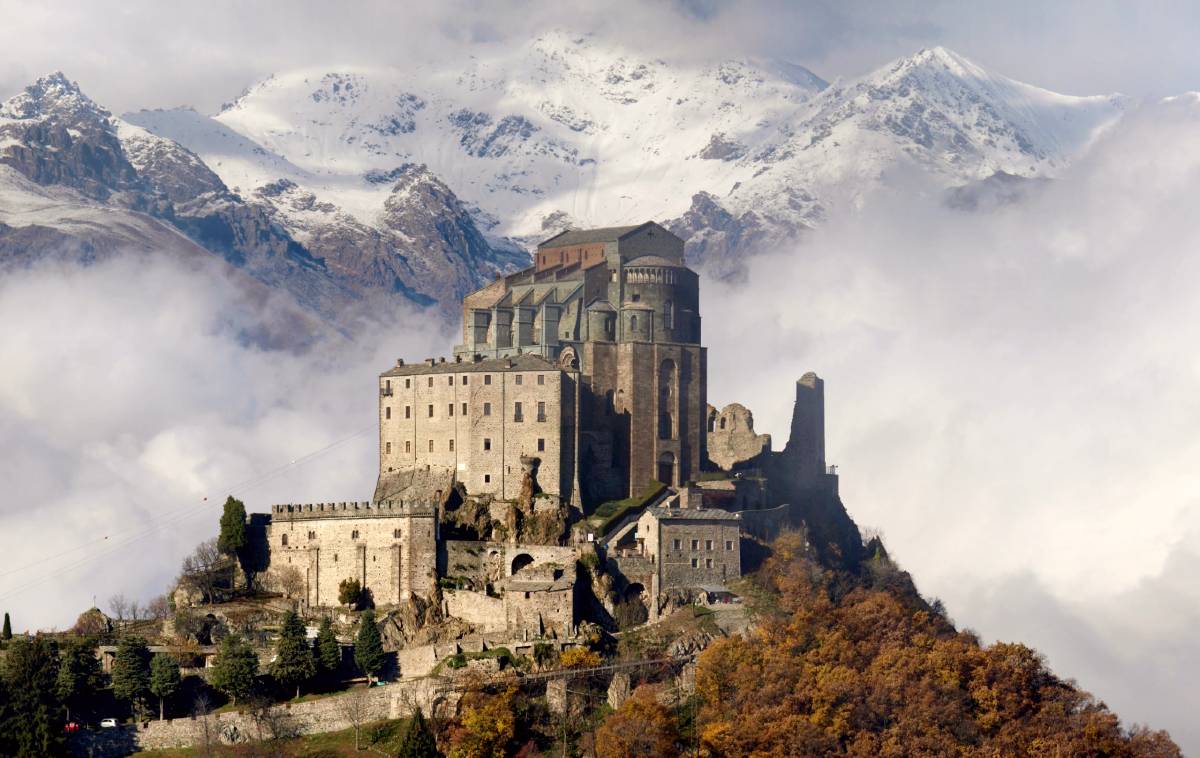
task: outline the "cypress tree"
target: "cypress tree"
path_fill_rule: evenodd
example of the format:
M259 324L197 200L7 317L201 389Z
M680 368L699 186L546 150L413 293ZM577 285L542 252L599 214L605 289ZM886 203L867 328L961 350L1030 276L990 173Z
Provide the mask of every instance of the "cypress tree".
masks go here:
M218 538L218 550L233 560L239 560L247 544L246 525L246 510L243 502L228 495L220 521L220 532ZM233 584L231 567L231 589Z
M333 629L331 619L327 616L322 618L319 628L316 643L316 661L321 675L333 675L341 665L341 649Z
M210 679L212 685L230 696L235 706L239 697L244 700L253 692L259 665L258 657L250 647L238 635L230 634L222 642Z
M181 681L180 669L177 661L169 655L159 653L154 656L151 663L150 690L159 699L160 709L160 721L164 719L165 700L177 693L180 687Z
M10 618L8 612L5 611L2 630L0 630L0 639L7 640L12 640L12 632Z
M150 686L150 663L151 655L145 640L137 636L126 636L120 640L115 656L111 678L114 697L136 704L148 695Z
M397 754L398 758L439 758L440 754L437 749L435 738L420 708L417 708L402 739Z
M361 615L360 626L356 639L354 655L355 662L367 677L370 684L384 664L385 656L379 631L376 625L373 611L367 610Z
M298 699L302 683L312 678L317 672L312 650L307 642L305 627L296 613L289 610L284 616L276 649L276 658L271 667L271 675L281 683L295 686Z

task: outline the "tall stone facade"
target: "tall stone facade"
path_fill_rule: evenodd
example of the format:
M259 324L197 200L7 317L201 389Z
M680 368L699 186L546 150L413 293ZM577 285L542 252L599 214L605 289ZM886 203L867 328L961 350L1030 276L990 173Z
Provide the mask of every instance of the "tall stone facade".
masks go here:
M466 297L463 306L463 343L454 350L459 362L535 354L565 369L577 370L578 457L574 465L581 479L581 499L593 502L641 493L653 481L679 486L698 475L705 446L706 352L701 343L698 275L683 264L683 241L654 222L641 225L565 232L540 244L532 268L501 279Z

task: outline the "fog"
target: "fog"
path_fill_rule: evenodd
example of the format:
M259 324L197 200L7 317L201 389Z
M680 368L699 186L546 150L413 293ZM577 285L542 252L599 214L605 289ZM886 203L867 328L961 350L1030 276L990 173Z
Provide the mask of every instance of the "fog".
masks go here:
M714 406L738 400L752 408L760 431L771 432L778 450L786 439L794 380L810 368L826 379L828 458L840 467L842 498L859 525L880 529L893 556L913 574L923 594L942 598L955 620L987 638L1023 641L1045 652L1058 674L1076 678L1126 719L1169 728L1186 749L1200 751L1200 730L1189 716L1200 710L1200 699L1185 672L1200 671L1200 572L1200 367L1199 228L1193 204L1200 191L1200 98L1189 95L1136 112L1058 181L1031 189L1023 202L988 215L949 210L914 177L897 176L859 212L831 220L796 250L756 260L744 285L704 284L704 321L710 368L709 397Z
M6 484L0 514L5 554L0 573L0 607L11 613L15 630L69 626L82 610L119 592L143 602L169 589L183 556L201 540L214 535L224 496L235 493L253 510L266 511L271 503L370 499L377 465L377 404L375 376L401 356L430 356L450 341L446 331L418 314L400 309L381 327L358 333L352 341L329 335L305 352L264 349L245 338L260 327L277 328L296 312L270 303L249 303L219 269L186 265L167 256L129 255L85 268L46 266L0 277L0 355L5 355L5 370L0 373L0 479Z

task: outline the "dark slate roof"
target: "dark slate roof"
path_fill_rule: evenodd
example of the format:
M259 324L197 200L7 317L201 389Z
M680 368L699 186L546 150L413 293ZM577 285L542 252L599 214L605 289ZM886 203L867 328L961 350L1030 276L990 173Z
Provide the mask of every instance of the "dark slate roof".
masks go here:
M645 222L637 225L599 228L580 230L567 230L540 243L538 248L580 245L601 242L614 242L629 233L655 222Z
M380 377L408 376L432 374L486 372L523 371L551 371L558 370L558 366L537 354L528 353L502 358L490 358L477 361L463 360L435 361L433 365L423 362L394 367L382 373Z
M691 520L714 521L739 520L740 516L736 513L719 509L707 508L678 508L652 507L647 509L647 513L660 520Z

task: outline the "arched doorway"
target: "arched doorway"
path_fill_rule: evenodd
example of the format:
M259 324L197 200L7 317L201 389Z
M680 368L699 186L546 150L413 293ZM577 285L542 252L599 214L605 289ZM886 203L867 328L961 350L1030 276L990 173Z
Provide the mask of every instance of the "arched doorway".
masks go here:
M665 484L671 485L675 484L675 457L673 453L669 452L664 452L659 456L657 466L657 480Z
M525 568L534 563L533 557L526 553L521 553L514 557L511 564L511 570L510 575L514 575L524 568Z

